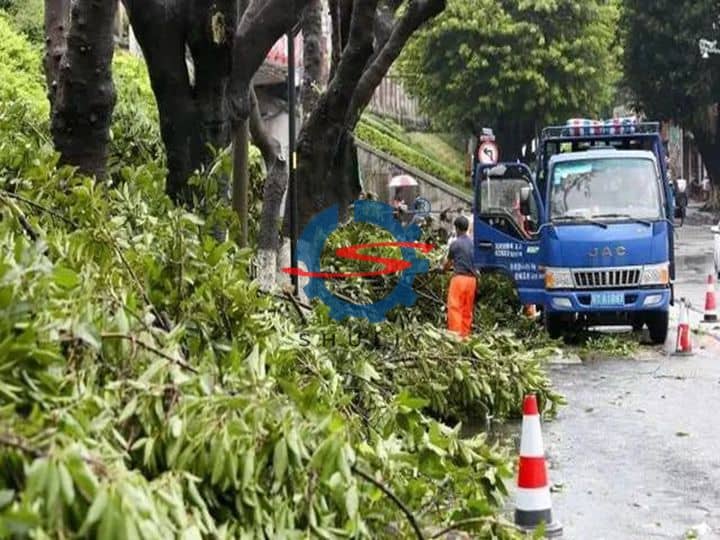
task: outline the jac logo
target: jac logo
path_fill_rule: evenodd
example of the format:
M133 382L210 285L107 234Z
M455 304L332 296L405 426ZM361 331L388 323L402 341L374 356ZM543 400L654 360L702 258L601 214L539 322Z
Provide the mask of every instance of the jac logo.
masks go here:
M626 248L623 246L618 246L614 251L608 246L601 249L597 247L593 249L589 252L589 257L597 257L601 255L604 257L608 257L614 254L621 257L626 255Z

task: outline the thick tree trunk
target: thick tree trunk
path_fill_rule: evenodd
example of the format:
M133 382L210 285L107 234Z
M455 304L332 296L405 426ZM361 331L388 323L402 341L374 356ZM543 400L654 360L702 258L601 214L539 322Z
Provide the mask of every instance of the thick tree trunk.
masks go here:
M254 91L251 91L251 102L250 130L254 144L259 148L265 162L266 176L263 188L263 203L261 212L258 243L259 284L262 290L268 291L275 287L277 272L277 262L279 258L280 242L281 208L288 182L288 173L286 164L281 155L281 147L278 141L271 137L265 128Z
M522 151L523 146L531 141L534 136L534 127L531 123L518 121L513 118L503 117L499 122L498 126L494 126L496 138L500 151L500 161L512 161L525 158Z
M346 13L347 3L342 0L331 1L331 15L333 15L334 48L347 39L327 90L301 130L298 146L299 223L302 228L316 212L338 203L342 216L347 207L358 195L360 188L357 178L356 152L353 138L350 132L356 125L362 112L372 98L374 92L411 36L421 25L444 9L446 0L412 0L396 21L392 22L401 3L397 0L384 0L377 10L378 2L355 2L351 17ZM352 23L346 31L348 19Z
M710 134L695 133L695 139L709 177L712 185L716 191L720 186L720 137L714 136Z
M373 36L367 29L372 28L378 0L369 0L365 2L355 4L347 42L331 83L302 128L298 142L298 222L301 229L319 211L336 203L340 203L341 216L346 210L346 204L352 201L359 192L360 186L348 184L338 173L344 170L343 166L337 167L351 139L346 126L346 119L353 95L363 73L364 68L373 53Z
M203 0L177 0L173 2L162 0L124 0L133 29L145 57L160 116L161 132L167 156L168 172L166 192L177 203L189 205L193 204L193 193L187 183L193 172L208 164L213 156L212 150L222 149L230 145L231 131L229 116L229 83L232 64L232 42L237 19L235 0L217 1L210 6ZM219 189L222 197L228 197L228 179L221 177ZM186 51L190 49L194 72L191 80L186 61Z
M303 116L306 119L315 107L322 92L323 83L322 76L325 59L322 46L322 0L310 0L304 12L302 21L303 43L304 48L303 52L304 66L303 83L301 92Z
M166 152L168 172L165 192L177 203L191 204L192 197L186 183L194 169L200 165L202 146L201 135L198 129L199 119L198 108L194 98L185 58L187 26L182 12L184 8L177 4L174 9L166 9L162 1L125 0L131 24L146 61L153 90L158 107L162 137Z
M249 167L249 129L247 120L243 120L238 123L233 142L233 175L232 206L239 219L240 225L239 237L237 240L239 247L243 248L248 245L248 237Z
M46 63L47 77L50 81L52 108L51 129L55 146L60 154L60 163L75 166L83 173L100 178L105 176L110 123L116 98L112 75L112 61L114 50L113 30L117 5L116 0L75 0L70 8L70 24L67 34L66 49L60 61L59 73L56 64L59 39L62 31L57 23L48 33L52 49ZM58 11L47 15L54 24L63 19L62 4L57 4Z
M59 79L61 61L65 53L67 44L66 38L69 24L70 8L70 0L45 0L44 23L46 42L44 61L44 66L49 100L52 108Z

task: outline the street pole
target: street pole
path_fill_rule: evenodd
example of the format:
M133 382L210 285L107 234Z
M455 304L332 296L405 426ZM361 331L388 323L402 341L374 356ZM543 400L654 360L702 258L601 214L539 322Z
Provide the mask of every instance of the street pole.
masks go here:
M288 196L286 200L290 203L290 216L291 264L292 268L298 268L297 251L297 240L298 236L297 223L298 218L297 213L296 157L296 103L295 80L295 48L293 31L291 29L287 34L288 89L288 112L289 116L288 157L289 167ZM299 290L298 275L293 272L291 279L294 294L298 295Z

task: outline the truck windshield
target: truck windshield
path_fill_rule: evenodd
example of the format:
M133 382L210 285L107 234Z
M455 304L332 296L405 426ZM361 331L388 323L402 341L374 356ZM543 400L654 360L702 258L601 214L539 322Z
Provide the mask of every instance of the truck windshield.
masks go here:
M623 158L618 157L580 160L556 163L553 171L550 207L552 219L596 219L605 220L622 219L653 220L662 219L662 200L660 188L654 164L651 160L639 158Z

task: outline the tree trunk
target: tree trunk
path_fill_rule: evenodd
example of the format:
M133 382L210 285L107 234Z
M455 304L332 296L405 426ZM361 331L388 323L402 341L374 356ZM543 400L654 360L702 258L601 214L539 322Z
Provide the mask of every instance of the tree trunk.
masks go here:
M70 0L45 0L44 23L46 42L44 61L44 66L49 100L52 108L59 79L61 61L65 53L67 43L66 38L69 24L70 6Z
M231 142L231 130L229 108L229 83L232 64L232 43L237 17L235 0L216 1L210 6L202 0L177 0L173 3L162 0L124 0L133 30L145 57L160 116L161 132L167 156L168 174L165 192L178 204L193 205L193 194L188 182L191 175L212 160L214 150L226 148ZM228 197L228 178L219 178L220 197ZM191 81L186 60L188 47L191 53L194 75Z
M303 126L298 141L298 223L300 230L310 220L315 213L336 203L340 203L341 216L346 210L346 204L352 201L359 193L360 185L347 185L342 177L338 177L336 165L346 149L345 145L351 140L346 125L346 119L354 91L373 52L373 36L367 29L372 28L377 0L369 1L355 4L347 43L330 85Z
M534 127L531 123L519 121L513 118L502 117L499 122L498 126L494 126L496 129L495 133L500 152L500 161L512 161L525 158L522 151L523 146L531 141L534 136Z
M716 190L720 187L720 138L709 134L699 133L694 133L697 146L702 158L713 188Z
M240 228L239 237L237 240L239 247L243 248L248 245L248 202L249 180L249 161L248 157L249 143L248 120L243 120L238 123L233 142L233 177L232 206L237 215L240 222Z
M381 9L376 9L378 1L354 2L351 17L347 10L347 1L336 0L330 3L333 20L334 49L343 44L343 49L328 88L307 120L301 131L298 144L298 189L299 223L302 228L316 212L338 203L341 217L360 191L358 180L354 139L351 133L379 85L411 36L422 24L442 11L446 0L411 0L396 21L392 22L400 4L397 0L384 0ZM333 58L337 58L337 50L333 50Z
M116 97L112 75L112 61L114 50L113 30L117 5L116 0L75 0L70 8L70 24L67 34L66 49L61 59L58 73L56 62L62 30L57 22L63 20L62 3L57 3L47 17L51 22L48 34L50 48L46 63L47 77L50 82L52 107L51 129L55 146L60 154L60 163L75 166L83 173L100 178L105 177L110 124Z
M304 12L302 21L303 43L304 48L303 52L304 66L303 83L301 92L302 102L303 118L306 119L315 107L322 92L323 81L322 76L325 59L322 46L322 0L310 0Z
M271 137L265 128L254 91L251 91L251 100L250 130L254 144L260 149L265 164L266 176L263 188L263 203L261 213L258 240L258 253L259 281L261 289L266 291L270 290L276 285L277 265L280 246L280 231L282 202L288 185L288 174L286 163L281 156L281 147L278 141Z

